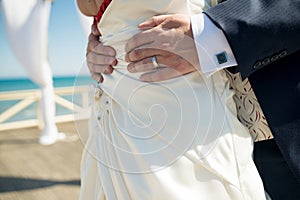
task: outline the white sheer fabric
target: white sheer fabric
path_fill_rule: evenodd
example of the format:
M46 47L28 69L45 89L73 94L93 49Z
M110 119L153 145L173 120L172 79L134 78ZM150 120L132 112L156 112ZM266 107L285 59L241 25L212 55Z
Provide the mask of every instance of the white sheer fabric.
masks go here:
M47 54L48 40L48 24L50 12L51 1L39 0L3 0L2 3L7 34L9 41L14 52L20 62L27 71L30 78L40 86L44 87L48 85L52 85L52 74L49 66Z
M2 4L4 16L4 21L8 39L11 45L12 49L16 56L28 73L30 78L41 87L41 108L44 126L40 141L43 144L50 144L56 141L58 135L56 126L54 121L55 113L54 93L52 75L48 60L48 24L51 5L51 1L47 0L2 0Z

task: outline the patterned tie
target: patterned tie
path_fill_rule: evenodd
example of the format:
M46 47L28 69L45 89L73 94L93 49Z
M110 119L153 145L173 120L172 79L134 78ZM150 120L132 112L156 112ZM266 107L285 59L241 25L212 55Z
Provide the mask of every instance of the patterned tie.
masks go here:
M235 93L233 97L236 105L238 117L242 124L246 126L249 129L250 133L253 137L254 141L259 141L271 139L273 138L273 136L263 112L258 101L254 92L248 79L242 80L240 73L235 74L231 73L227 70L225 70L229 79L232 89L234 89Z

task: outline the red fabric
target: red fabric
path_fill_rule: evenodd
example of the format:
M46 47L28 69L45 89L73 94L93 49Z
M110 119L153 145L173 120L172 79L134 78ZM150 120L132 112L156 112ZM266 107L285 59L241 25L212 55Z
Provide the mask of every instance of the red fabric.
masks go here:
M100 22L102 16L108 6L111 2L113 0L104 0L101 5L98 12L97 16L94 17L94 24L98 24L96 23Z

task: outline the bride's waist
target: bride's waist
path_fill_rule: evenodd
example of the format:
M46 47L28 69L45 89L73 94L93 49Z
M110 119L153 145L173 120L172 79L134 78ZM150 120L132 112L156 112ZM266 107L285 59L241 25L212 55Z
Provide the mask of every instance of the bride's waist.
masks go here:
M117 65L114 70L111 74L103 74L104 80L100 85L101 89L110 96L117 99L119 98L124 98L124 96L128 96L139 93L144 97L155 95L163 95L163 96L167 93L171 93L179 98L188 98L189 95L186 96L186 93L181 91L189 90L191 94L199 90L207 90L212 86L206 81L208 80L204 81L203 76L198 72L194 72L174 78L167 80L151 83L140 81L140 75L146 72L136 73L132 73L127 70L127 64L123 63ZM121 97L119 95L123 96Z

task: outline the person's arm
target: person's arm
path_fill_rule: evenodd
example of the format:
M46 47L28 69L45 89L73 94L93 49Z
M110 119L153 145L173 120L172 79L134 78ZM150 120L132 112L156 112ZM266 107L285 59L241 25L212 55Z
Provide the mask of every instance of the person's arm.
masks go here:
M113 68L117 63L115 50L112 47L104 45L99 41L101 34L96 25L97 24L92 24L91 28L91 32L88 39L88 44L86 52L86 60L92 79L93 79L99 82L103 82L103 78L102 74L109 74L113 72ZM80 11L84 14L88 16L96 16L99 8L103 1L104 0L93 0L89 1L83 0L77 0L77 4Z
M284 0L228 0L204 12L216 25L218 30L222 30L223 34L207 34L207 30L212 30L204 27L203 33L194 35L196 42L200 64L199 70L205 73L213 72L225 67L234 66L238 64L238 68L231 68L241 72L243 77L247 77L264 66L298 50L299 50L300 30L300 11L299 7L300 1ZM144 59L150 56L156 55L160 55L160 60L166 59L171 56L177 56L172 52L165 52L162 56L159 51L154 51L155 47L159 46L159 39L166 38L181 28L180 26L172 27L172 25L177 24L178 19L174 21L173 16L169 14L161 23L168 22L168 28L158 31L153 28L135 36L127 42L131 48L128 52L129 57L128 61L134 63L130 65L141 65L138 63L144 63ZM218 64L215 60L216 55L222 52L222 48L227 53L229 52L227 60L229 62ZM157 73L150 79L157 80L163 80L173 77ZM203 27L203 20L195 18L191 19L193 28L197 26ZM191 65L183 65L178 72L182 74L188 69L192 69ZM225 46L215 43L207 41L219 40L220 40L220 35ZM145 37L150 35L157 45L149 45L149 39ZM145 69L136 66L137 72L141 72ZM207 35L203 38L198 36L200 35ZM209 60L211 62L205 62L204 58ZM193 55L193 48L189 52ZM172 64L167 66L173 68ZM233 54L230 53L232 48ZM167 31L171 29L174 31ZM230 47L228 49L228 42Z
M152 82L166 80L198 70L200 66L195 45L192 34L189 16L178 14L174 14L172 15L161 15L152 17L139 25L141 32L135 35L127 41L125 49L127 53L125 58L127 62L131 62L128 66L128 70L133 73L140 72L145 72L140 77L141 81ZM155 57L159 66L158 69L152 62L152 57Z
M127 61L131 62L128 66L129 72L147 72L141 76L141 80L146 81L161 81L192 72L197 70L202 73L208 76L221 69L237 65L230 47L222 31L214 25L208 17L202 13L192 17L180 14L154 16L139 25L141 32L135 35L128 41L125 49L127 53ZM153 72L154 67L151 63L151 59L154 55L161 67ZM150 73L146 70L152 70Z
M232 51L222 30L217 27L205 14L201 13L191 17L191 25L198 56L200 61L200 67L201 65L200 71L208 76L221 69L230 67L238 65Z
M241 72L243 77L247 77L256 71L281 58L300 50L300 0L228 0L220 4L207 10L205 13L213 22L218 27L223 31L238 63L237 71Z

